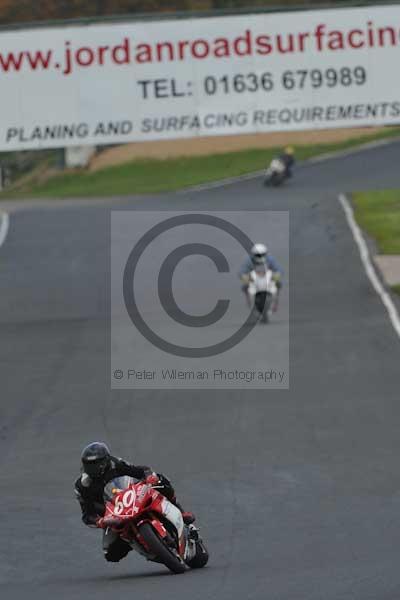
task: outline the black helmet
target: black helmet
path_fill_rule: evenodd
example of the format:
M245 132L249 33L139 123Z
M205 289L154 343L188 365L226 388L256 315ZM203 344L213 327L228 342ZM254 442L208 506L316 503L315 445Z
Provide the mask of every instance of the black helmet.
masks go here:
M106 444L101 442L93 442L84 448L81 457L83 471L92 478L96 479L102 477L111 464L111 457L110 452Z

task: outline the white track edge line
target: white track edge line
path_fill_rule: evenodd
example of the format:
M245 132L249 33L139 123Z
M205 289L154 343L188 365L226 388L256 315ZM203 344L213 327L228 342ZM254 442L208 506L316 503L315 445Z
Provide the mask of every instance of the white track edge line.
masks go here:
M361 260L366 273L373 287L380 298L387 311L393 327L400 339L400 316L389 294L384 288L375 271L368 248L360 228L356 222L354 216L354 212L345 194L340 194L338 198L343 209L350 229L359 251Z
M258 171L249 173L242 175L206 183L181 189L176 192L178 194L185 194L189 192L199 192L234 184L242 181L254 179L259 177L264 174L266 169Z
M9 223L10 221L8 213L4 212L0 212L0 247L3 245L6 239L8 233L9 227Z
M391 138L377 140L361 144L360 146L355 146L347 149L335 151L319 155L311 158L304 162L311 164L315 164L327 160L337 158L344 158L361 152L386 146L392 143L400 141L400 138L396 136Z

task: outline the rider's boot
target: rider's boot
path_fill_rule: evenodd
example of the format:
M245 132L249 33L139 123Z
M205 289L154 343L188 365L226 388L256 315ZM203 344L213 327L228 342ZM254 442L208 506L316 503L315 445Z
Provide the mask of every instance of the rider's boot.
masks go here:
M172 501L175 506L181 511L184 523L187 525L190 525L194 523L196 519L194 513L188 511L184 511L182 506L180 504L176 499L176 496Z

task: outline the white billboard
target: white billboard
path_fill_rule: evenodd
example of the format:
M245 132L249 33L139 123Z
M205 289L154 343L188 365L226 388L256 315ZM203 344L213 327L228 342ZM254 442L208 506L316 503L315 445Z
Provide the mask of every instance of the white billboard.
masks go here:
M0 37L0 79L1 83L0 150L106 144L160 139L306 129L393 124L400 122L400 78L398 66L400 43L400 6L387 6L218 17L209 18L45 28L1 32Z

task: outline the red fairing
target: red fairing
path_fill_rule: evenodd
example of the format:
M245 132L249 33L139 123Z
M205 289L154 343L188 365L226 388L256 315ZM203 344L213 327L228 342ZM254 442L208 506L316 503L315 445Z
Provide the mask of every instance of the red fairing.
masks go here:
M164 516L163 503L167 501L159 492L146 482L131 484L131 485L123 490L115 490L115 494L112 501L107 502L104 517L98 520L98 527L103 528L109 527L118 532L121 538L130 541L139 543L144 551L148 553L148 549L137 527L146 522L150 523L161 538L165 538L169 535L167 530L159 517ZM178 552L183 558L185 550L185 544L181 537L179 544Z

